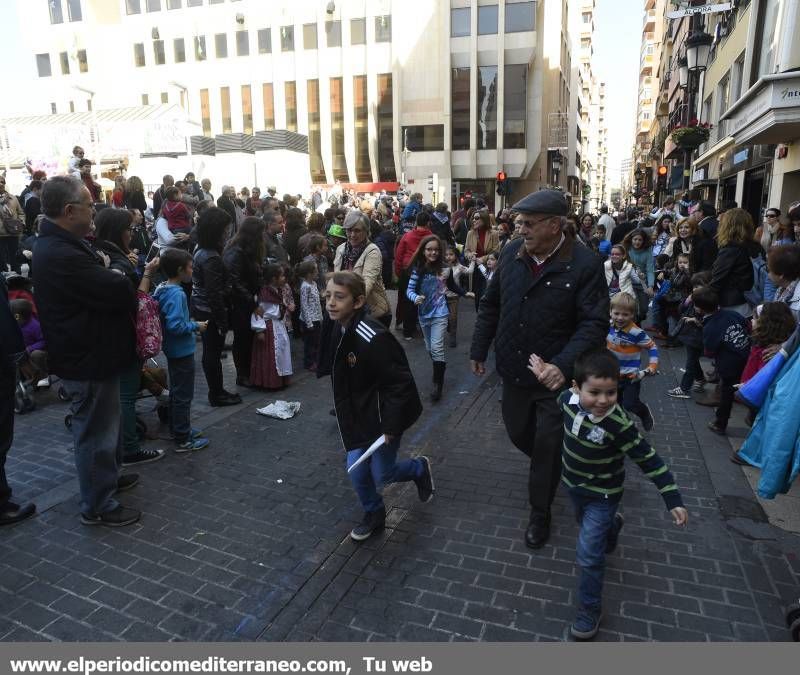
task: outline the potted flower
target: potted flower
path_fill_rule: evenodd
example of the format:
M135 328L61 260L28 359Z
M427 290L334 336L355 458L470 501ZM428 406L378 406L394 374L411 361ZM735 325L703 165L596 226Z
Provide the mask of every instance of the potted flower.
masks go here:
M671 140L678 146L684 149L695 149L704 143L709 139L711 126L710 124L700 122L696 119L691 119L687 125L680 125L674 128L671 133Z

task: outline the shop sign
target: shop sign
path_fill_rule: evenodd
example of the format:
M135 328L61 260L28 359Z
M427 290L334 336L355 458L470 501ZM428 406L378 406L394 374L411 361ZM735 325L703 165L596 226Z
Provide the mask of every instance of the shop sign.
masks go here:
M692 176L692 183L706 180L708 176L708 166L707 164L695 170Z
M734 154L733 159L733 165L739 164L743 162L746 162L749 157L750 147L741 150Z

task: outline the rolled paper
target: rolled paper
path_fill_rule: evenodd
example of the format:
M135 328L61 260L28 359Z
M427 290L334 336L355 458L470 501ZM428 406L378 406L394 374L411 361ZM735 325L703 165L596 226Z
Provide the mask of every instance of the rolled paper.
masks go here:
M363 454L348 468L348 472L351 472L358 466L372 455L379 448L385 443L385 436L381 436L375 440Z

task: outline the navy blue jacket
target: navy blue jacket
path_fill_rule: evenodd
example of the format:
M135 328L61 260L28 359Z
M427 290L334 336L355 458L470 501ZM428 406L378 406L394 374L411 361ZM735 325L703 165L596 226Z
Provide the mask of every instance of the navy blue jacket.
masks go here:
M703 344L707 355L715 357L716 367L720 377L728 379L739 379L750 353L751 343L745 319L735 311L721 309L704 319L703 326Z
M41 325L48 348L48 361L51 371L64 379L79 380L103 380L116 375L131 366L135 359L135 322L137 306L135 289L127 276L106 268L101 258L87 243L49 220L43 219L33 256L34 290Z

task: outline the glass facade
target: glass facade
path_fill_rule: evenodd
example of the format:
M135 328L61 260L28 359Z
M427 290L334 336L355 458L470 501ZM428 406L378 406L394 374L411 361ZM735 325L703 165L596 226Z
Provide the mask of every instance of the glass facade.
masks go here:
M455 8L451 9L451 37L461 37L470 35L470 7L464 8Z
M229 87L221 87L220 91L220 95L222 118L222 129L223 133L231 133L232 129L231 110L230 90Z
M355 140L355 163L356 181L361 182L371 182L372 177L369 154L368 121L367 88L367 79L365 75L353 77L354 103Z
M264 114L264 130L270 130L275 128L274 102L273 83L263 83L262 88L262 94Z
M527 65L506 65L504 69L504 124L503 147L507 149L517 149L526 147L526 107L527 85Z
M319 81L317 79L307 80L308 132L310 171L312 182L317 183L322 183L326 182L324 167L321 152L320 107Z
M296 82L292 81L284 82L285 95L286 117L286 129L290 131L297 131L297 107Z
M200 89L200 99L201 115L203 134L206 136L211 136L210 110L209 91L208 89Z
M498 5L486 5L478 7L478 35L495 34L498 32Z
M440 151L444 149L444 125L420 125L414 126L403 127L403 135L405 146L410 151Z
M525 2L507 2L505 6L505 33L529 31L535 30L535 3L531 1Z
M242 108L243 130L245 134L253 134L252 94L250 85L242 85L241 90L241 104Z
M452 68L451 89L451 121L452 127L451 140L452 150L464 150L470 148L470 68Z
M497 66L480 66L478 70L477 95L477 129L476 148L481 149L495 149L497 145L497 90L498 86L497 73Z
M331 78L330 83L331 115L331 140L333 167L333 178L340 181L347 182L349 178L345 156L344 143L343 100L343 78Z
M378 138L378 165L379 181L396 181L396 174L393 147L393 89L392 74L378 74L377 134Z

